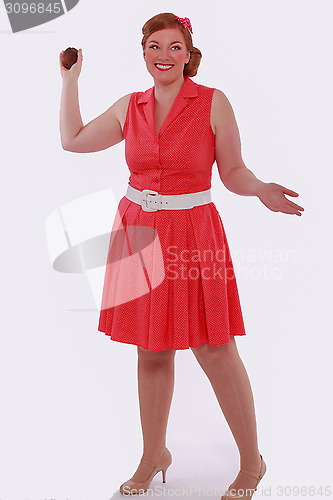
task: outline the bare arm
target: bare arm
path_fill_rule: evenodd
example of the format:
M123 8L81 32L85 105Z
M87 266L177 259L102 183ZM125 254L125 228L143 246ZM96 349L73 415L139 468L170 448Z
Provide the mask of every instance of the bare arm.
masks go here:
M83 124L79 107L78 90L78 79L71 79L67 78L63 80L60 109L60 133L62 146L66 151L73 142L74 139L84 125Z
M121 107L128 103L131 94L127 94L114 103L110 108L87 124L83 125L80 112L76 106L72 103L67 109L74 108L72 115L69 110L62 115L63 124L59 127L66 132L63 137L68 139L62 139L63 148L68 151L82 153L94 152L106 149L124 140L121 125L117 117Z
M250 196L257 195L259 189L264 183L257 178L245 165L241 153L241 145L240 136L234 113L231 105L224 93L216 88L213 97L214 115L215 129L215 156L219 173L221 180L227 189L237 194Z
M283 186L272 182L264 182L258 179L251 170L246 167L242 158L240 136L234 113L231 105L224 93L217 89L214 91L212 104L213 116L213 120L216 128L215 135L215 156L220 177L223 183L227 189L237 194L245 196L257 196L266 207L275 212L281 212L300 216L304 208L290 201L285 195L297 197L298 193Z
M114 103L111 107L102 114L84 125L82 119L79 106L78 85L78 76L80 72L82 61L82 54L79 49L77 64L76 62L69 71L61 67L63 79L63 83L60 108L60 132L62 148L68 151L83 153L94 152L106 149L120 142L124 139L120 122L118 118L122 113L129 100L131 94L127 94ZM59 59L61 65L62 52Z

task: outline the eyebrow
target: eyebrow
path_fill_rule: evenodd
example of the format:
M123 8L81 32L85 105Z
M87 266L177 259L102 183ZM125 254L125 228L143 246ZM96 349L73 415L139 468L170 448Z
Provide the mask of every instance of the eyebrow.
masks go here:
M174 41L176 42L172 42L171 44L176 43L181 43L182 45L182 42L180 41ZM156 43L160 43L153 40L152 40L148 43L153 43L151 42Z

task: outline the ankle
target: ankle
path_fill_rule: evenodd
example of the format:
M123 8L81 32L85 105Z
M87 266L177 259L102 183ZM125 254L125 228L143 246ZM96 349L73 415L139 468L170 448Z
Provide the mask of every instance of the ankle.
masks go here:
M261 462L260 452L258 450L258 453L254 455L249 456L241 456L240 461L240 468L243 469L255 472L259 472L260 468Z
M162 445L153 449L148 449L143 451L142 458L154 464L157 463L166 447L165 444Z

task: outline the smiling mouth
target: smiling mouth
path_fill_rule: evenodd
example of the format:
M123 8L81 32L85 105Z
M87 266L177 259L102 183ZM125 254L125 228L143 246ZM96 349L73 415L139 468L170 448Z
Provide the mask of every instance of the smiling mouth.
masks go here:
M161 71L166 71L172 68L175 65L167 65L163 64L155 63L155 67Z

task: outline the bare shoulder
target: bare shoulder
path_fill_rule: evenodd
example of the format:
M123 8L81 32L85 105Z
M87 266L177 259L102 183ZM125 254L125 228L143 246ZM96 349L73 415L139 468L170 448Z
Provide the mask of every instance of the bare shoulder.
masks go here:
M231 106L231 105L227 97L224 92L219 89L215 88L213 94L212 104L216 105L214 106L216 107L221 106L227 106L225 107Z
M123 128L126 117L128 106L132 93L130 93L125 95L120 98L112 105L110 109L112 109L114 115L117 119L118 120L122 130L123 130Z
M234 117L234 113L230 102L224 92L216 88L213 93L211 109L211 117L212 127L215 134L216 132L216 127L220 124L225 123Z

